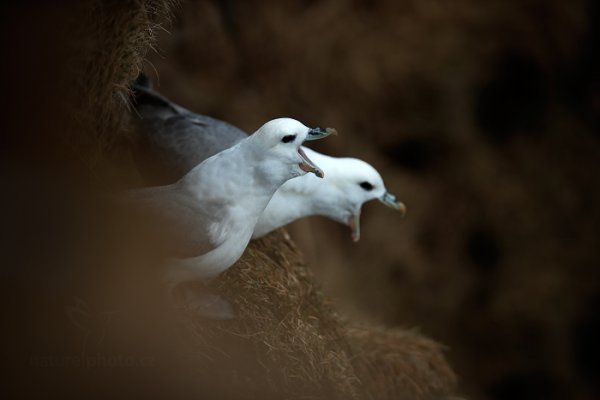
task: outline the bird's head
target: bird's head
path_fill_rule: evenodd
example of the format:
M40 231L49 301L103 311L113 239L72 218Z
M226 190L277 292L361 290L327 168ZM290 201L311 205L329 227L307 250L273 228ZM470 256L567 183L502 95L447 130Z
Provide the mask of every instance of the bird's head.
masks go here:
M398 201L394 195L387 191L382 178L375 168L361 160L353 158L329 158L329 162L323 161L323 165L332 172L324 179L324 186L327 185L329 193L326 197L330 197L329 201L333 206L327 208L327 216L350 227L352 231L352 237L355 242L360 239L360 218L362 205L366 202L376 199L388 207L398 210L404 216L407 208L402 202ZM321 158L316 155L314 156L321 164Z
M329 128L324 129L318 128L308 128L297 120L289 118L279 118L267 122L252 135L252 139L256 145L256 151L270 164L269 168L275 169L280 168L286 169L290 178L302 175L311 172L323 179L324 173L306 154L300 146L304 141L319 139L337 133L335 129Z

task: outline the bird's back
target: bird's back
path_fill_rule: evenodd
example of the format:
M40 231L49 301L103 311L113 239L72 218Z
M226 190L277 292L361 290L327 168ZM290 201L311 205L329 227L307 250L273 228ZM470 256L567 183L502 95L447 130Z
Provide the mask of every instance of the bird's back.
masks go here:
M133 86L135 96L134 103L137 114L133 116L136 121L139 140L134 150L134 157L139 170L146 184L153 185L163 185L175 182L201 162L223 150L232 146L248 136L245 132L225 122L206 116L194 113L177 105L153 90L139 78Z

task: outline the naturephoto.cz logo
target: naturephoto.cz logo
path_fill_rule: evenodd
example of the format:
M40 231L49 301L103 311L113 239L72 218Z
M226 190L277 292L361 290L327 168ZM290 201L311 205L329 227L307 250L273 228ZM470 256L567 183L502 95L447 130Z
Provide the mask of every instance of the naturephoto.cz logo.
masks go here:
M105 339L111 320L119 311L107 311L101 312L93 311L86 302L79 298L74 298L74 304L65 307L65 313L70 322L82 332L81 349L78 354L68 355L32 355L29 359L29 365L38 368L147 368L155 366L155 358L151 356L142 356L123 354L107 354L88 350L92 348L100 346Z

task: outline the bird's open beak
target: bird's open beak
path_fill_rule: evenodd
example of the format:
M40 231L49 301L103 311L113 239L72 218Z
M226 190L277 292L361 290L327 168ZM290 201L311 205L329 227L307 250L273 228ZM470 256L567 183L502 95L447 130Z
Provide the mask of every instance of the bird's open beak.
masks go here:
M330 135L338 135L337 131L333 128L327 128L323 129L318 127L316 128L310 128L305 140L308 141L320 139L326 137Z
M310 172L314 173L317 177L323 178L324 174L322 170L314 164L314 162L310 160L301 147L298 147L298 152L302 159L302 163L299 163L299 166L303 171L311 173Z
M360 211L356 214L354 214L349 217L347 221L347 225L349 226L352 232L352 238L353 242L358 242L360 238Z
M381 202L385 205L389 207L397 210L400 211L402 217L404 217L406 213L407 209L403 202L398 201L394 195L388 192L385 192L383 196L381 196L378 200Z

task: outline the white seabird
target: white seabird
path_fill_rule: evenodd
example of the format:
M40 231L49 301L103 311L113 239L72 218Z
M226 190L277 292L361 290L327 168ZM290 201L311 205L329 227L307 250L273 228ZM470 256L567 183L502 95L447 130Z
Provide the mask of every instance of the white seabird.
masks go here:
M138 189L130 192L129 199L137 202L142 208L154 210L167 230L173 231L174 255L168 262L167 279L171 287L186 282L214 277L228 268L240 258L252 236L256 223L275 192L287 180L311 172L320 177L324 174L305 154L300 145L306 140L312 140L328 136L333 130L310 129L298 121L288 118L280 118L268 122L254 133L233 146L206 159L196 166L178 181L170 185Z
M406 210L404 204L398 201L395 196L388 192L380 175L371 165L361 160L353 158L338 158L327 156L305 147L305 153L327 173L322 180L309 175L289 180L281 186L272 198L259 220L254 230L253 239L258 238L297 219L313 215L323 216L350 227L352 231L352 237L355 242L360 239L360 222L361 208L364 203L371 200L377 199L387 206L399 210L403 215Z
M163 184L176 180L206 158L245 139L248 135L239 128L220 120L194 113L172 102L152 89L145 75L141 75L134 85L136 110L140 117L136 119L141 126L141 140L136 159L139 170L146 182ZM297 219L313 215L323 216L351 227L354 242L360 239L360 216L362 204L368 201L377 199L387 206L398 210L404 215L407 207L387 191L380 175L370 164L355 158L335 158L304 148L305 153L327 172L322 180L309 174L288 181L279 188L258 220L252 238L258 238Z

